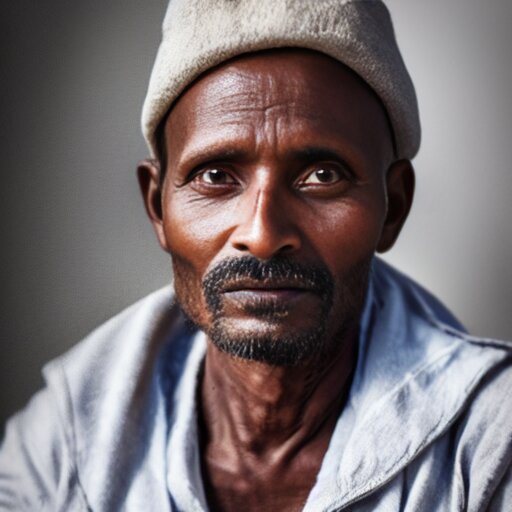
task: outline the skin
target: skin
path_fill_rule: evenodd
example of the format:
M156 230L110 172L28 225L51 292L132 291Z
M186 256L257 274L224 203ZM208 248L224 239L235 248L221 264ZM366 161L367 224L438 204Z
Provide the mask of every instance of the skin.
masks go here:
M363 278L349 281L354 269L364 268L376 251L386 251L393 245L410 210L415 179L410 161L396 161L388 120L380 101L362 80L341 64L322 54L304 50L280 50L244 56L229 62L202 76L180 97L169 114L165 129L168 159L162 186L157 161L142 161L137 171L146 208L162 248L172 256L176 293L186 313L208 334L212 320L200 284L206 273L223 259L251 255L263 261L283 255L303 264L324 265L335 279L334 304L327 318L325 336L332 338L334 348L328 357L308 359L295 366L277 366L236 358L208 344L199 397L203 479L210 510L235 511L301 511L316 477L347 392L356 357L357 326L366 284ZM246 282L241 294L224 293L225 322L231 329L251 333L269 332L275 337L314 325L318 298L311 294L270 284L257 288ZM274 323L249 313L246 306L256 301L287 304L287 314ZM347 293L351 299L351 307L343 306ZM341 337L340 323L346 324Z

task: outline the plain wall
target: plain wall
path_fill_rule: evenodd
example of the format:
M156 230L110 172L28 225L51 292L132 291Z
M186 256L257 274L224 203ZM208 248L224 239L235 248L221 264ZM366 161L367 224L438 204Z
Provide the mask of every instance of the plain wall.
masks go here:
M0 424L41 385L40 368L119 310L170 280L170 264L157 245L141 204L135 178L136 162L147 154L139 128L139 115L158 41L166 2L162 0L92 0L85 2L19 0L2 5L0 73L2 185L0 189L2 294L0 380ZM431 0L427 2L388 0L399 42L417 89L423 126L423 144L414 164L417 171L416 201L402 236L387 258L441 298L474 334L512 339L512 273L509 268L512 254L512 173L512 110L511 89L512 4L506 0Z

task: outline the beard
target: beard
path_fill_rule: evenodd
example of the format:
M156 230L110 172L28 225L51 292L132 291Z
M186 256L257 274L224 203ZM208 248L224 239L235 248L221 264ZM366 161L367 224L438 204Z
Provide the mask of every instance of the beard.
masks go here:
M371 257L353 266L343 277L336 281L325 265L303 265L282 255L263 262L252 256L225 259L207 272L202 281L202 291L211 321L196 326L204 331L211 342L221 351L234 357L250 361L256 361L274 366L297 366L311 360L325 360L341 350L347 333L357 326L366 295L368 279L371 266ZM268 285L281 283L306 289L316 296L317 306L308 313L309 318L306 327L298 328L286 320L290 312L288 303L268 301L251 303L244 306L244 313L258 321L258 328L248 329L237 328L231 321L230 315L226 313L222 295L229 285L244 279L248 279ZM180 300L180 296L186 295L187 280L179 279L179 269L175 269L177 295L185 314L192 323L196 324L195 314L186 307L190 300Z

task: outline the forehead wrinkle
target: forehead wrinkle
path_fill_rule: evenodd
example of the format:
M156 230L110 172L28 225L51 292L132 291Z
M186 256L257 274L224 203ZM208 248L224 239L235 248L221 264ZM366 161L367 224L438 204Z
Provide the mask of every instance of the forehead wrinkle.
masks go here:
M279 156L279 151L280 141L284 138L290 137L291 133L289 118L290 118L290 111L294 110L289 102L278 102L269 104L260 110L262 115L255 135L256 145L260 152L264 148L274 156Z
M214 138L220 137L227 138L232 135L241 139L247 144L253 145L253 151L261 152L263 147L277 155L279 138L289 136L294 125L301 124L297 116L304 118L311 118L300 107L300 103L292 99L283 99L276 97L275 90L247 90L247 82L242 90L222 90L222 96L215 95L216 86L207 96L206 100L213 99L201 104L201 110L197 112L197 128L205 128L208 137L213 120L216 127ZM294 123L290 123L290 117L294 117Z
M277 157L279 148L285 149L286 144L294 144L305 135L311 145L318 145L318 139L322 138L336 142L335 138L340 137L338 146L353 153L365 149L365 159L380 159L381 134L379 130L380 120L373 116L375 104L371 110L369 105L359 116L358 103L367 104L374 98L343 69L328 70L327 77L322 79L322 68L297 69L293 62L285 61L277 67L260 70L251 68L243 61L216 70L202 79L184 95L184 108L177 127L182 142L181 149L186 150L199 148L204 149L207 142L216 145L226 142L226 147L238 145L248 154L265 150ZM291 66L291 71L285 73L287 66ZM388 125L384 123L387 137ZM325 101L330 97L330 105ZM338 85L329 88L331 83ZM378 103L379 114L382 108Z
M214 117L200 115L195 129L189 133L185 140L182 148L180 162L190 161L198 159L200 155L214 153L223 148L227 149L237 147L243 151L248 158L257 154L279 159L286 158L289 149L288 145L297 137L309 132L308 145L319 146L319 139L328 145L337 146L335 133L325 132L326 121L325 116L318 115L313 111L306 112L300 105L278 102L263 107L233 108L222 112L222 116L218 116L218 111L213 108ZM213 121L215 129L211 130Z
M205 78L205 87L200 97L214 109L220 103L229 110L232 107L238 110L250 109L255 111L271 107L279 103L281 96L300 104L301 91L300 82L293 77L289 77L285 80L275 77L272 73L247 70L243 68L232 67L213 73Z
M226 116L228 120L233 117L241 117L243 118L249 114L260 115L267 117L270 113L280 110L287 112L293 104L289 100L281 101L272 94L264 91L249 90L240 88L230 91L221 90L217 94L214 88L205 95L205 101L201 103L201 109L197 111L199 119L213 115L216 116L221 112L223 117Z
M215 72L204 78L202 90L199 94L194 111L194 125L203 126L213 123L241 123L257 121L260 126L273 115L279 115L283 122L291 116L296 116L309 120L322 119L322 113L313 111L306 102L302 101L304 92L302 81L294 76L287 76L286 80L280 79L270 73L249 70L242 68L232 67ZM323 121L325 123L325 112Z

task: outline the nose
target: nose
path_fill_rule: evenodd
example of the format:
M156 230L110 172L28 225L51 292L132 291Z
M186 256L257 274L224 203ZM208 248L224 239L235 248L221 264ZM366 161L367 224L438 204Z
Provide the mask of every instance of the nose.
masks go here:
M291 217L290 206L287 202L286 193L283 194L269 186L270 187L261 187L253 191L246 191L241 200L238 211L240 218L236 228L232 233L231 238L232 246L238 251L250 254L261 260L268 260L275 256L297 251L301 245L301 238L296 223Z

